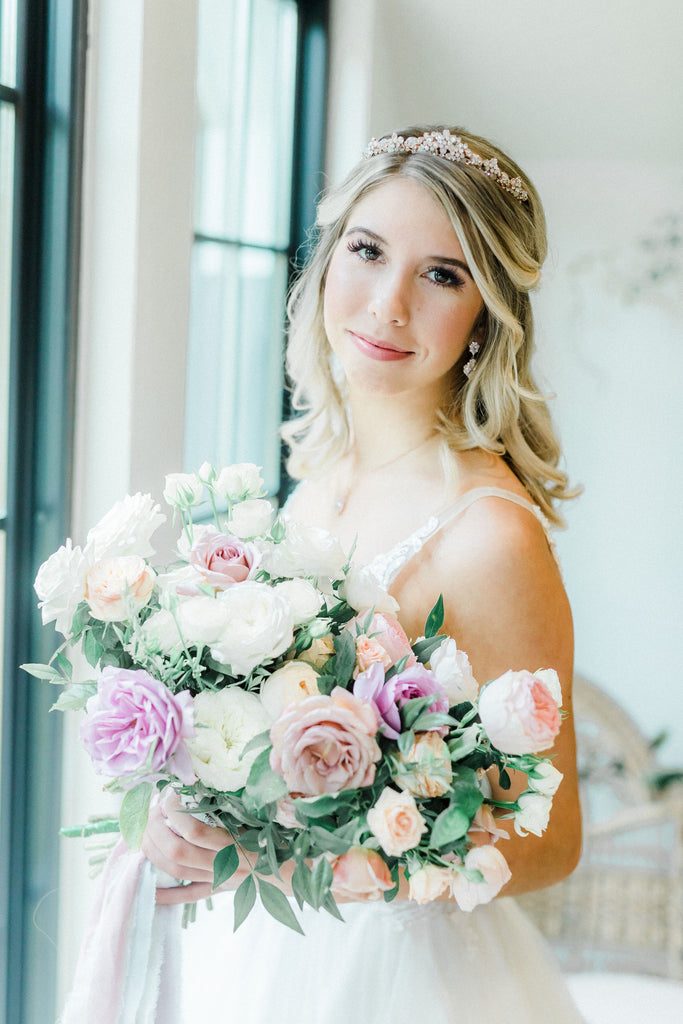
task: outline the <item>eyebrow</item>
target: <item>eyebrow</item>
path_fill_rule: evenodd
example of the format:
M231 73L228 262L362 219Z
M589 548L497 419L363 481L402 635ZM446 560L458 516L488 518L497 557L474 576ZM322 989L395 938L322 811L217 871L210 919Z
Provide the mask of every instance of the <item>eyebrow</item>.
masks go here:
M469 278L473 280L473 276L467 264L462 260L441 256L427 256L427 260L459 268L467 274ZM356 233L368 235L383 245L387 245L386 240L376 232L368 228L360 226L354 226L347 229L345 236Z

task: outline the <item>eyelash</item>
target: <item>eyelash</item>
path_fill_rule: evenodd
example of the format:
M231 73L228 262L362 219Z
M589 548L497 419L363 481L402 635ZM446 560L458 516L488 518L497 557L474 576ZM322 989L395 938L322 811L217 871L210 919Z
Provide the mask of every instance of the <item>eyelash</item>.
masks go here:
M347 247L349 252L359 255L364 262L375 262L378 257L382 255L381 249L374 243L366 239L359 238L348 242ZM437 287L458 289L463 287L465 283L464 279L451 269L436 265L429 268L426 274L438 274L447 279L439 281L429 278ZM369 255L362 255L365 251Z

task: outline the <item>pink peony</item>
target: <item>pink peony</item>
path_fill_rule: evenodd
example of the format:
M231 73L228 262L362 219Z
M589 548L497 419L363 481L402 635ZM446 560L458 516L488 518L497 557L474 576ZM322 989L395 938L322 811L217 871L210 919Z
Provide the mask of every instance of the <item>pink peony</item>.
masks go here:
M273 746L270 757L271 768L284 777L290 791L312 796L370 785L375 777L375 764L382 755L375 738L378 724L373 709L343 688L336 687L330 695L313 696L285 709L273 726L270 735Z
M534 753L551 748L560 728L560 717L557 705L547 686L529 671L508 671L500 677L485 685L480 692L478 703L479 715L485 731L492 744L505 753L516 754Z
M80 729L80 737L98 773L118 779L124 788L131 788L140 782L158 780L163 772L173 773L187 785L196 780L184 741L194 734L192 698L188 690L174 695L161 683L142 670L130 670L107 666L98 679L98 692L89 699L86 706L86 718Z
M333 878L332 890L336 895L353 899L363 897L369 900L379 900L384 892L392 889L394 885L387 865L378 852L361 847L352 847L347 853L331 859Z
M208 584L218 590L222 590L237 583L252 579L260 562L261 554L254 544L244 542L231 534L215 532L206 533L189 551L189 563L204 579Z

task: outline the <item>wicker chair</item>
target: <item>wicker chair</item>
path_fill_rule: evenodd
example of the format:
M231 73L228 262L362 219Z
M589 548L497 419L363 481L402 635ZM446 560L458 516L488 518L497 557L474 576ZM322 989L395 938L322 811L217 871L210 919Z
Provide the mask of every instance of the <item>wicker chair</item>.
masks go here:
M574 696L581 798L584 821L584 844L580 863L573 875L559 884L521 897L519 902L554 946L566 971L619 971L678 979L683 978L683 787L675 783L659 793L651 782L660 770L652 751L635 722L604 692L583 678L576 678Z

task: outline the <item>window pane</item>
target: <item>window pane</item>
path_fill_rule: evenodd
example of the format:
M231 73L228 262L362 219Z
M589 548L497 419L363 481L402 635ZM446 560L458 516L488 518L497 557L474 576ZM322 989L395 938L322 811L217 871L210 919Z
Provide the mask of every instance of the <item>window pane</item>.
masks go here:
M16 87L16 53L17 5L16 0L0 0L0 84L11 87Z
M6 505L7 448L10 328L11 279L11 260L12 252L14 143L15 109L8 104L0 104L0 152L2 156L0 163L0 516L4 516Z
M199 0L198 82L198 108L196 229L200 233L281 248L287 247L289 237L292 143L294 107L297 16L295 0Z
M186 437L185 466L195 470L206 458L218 466L237 461L257 461L264 466L264 478L269 491L277 491L279 480L279 430L283 381L282 354L284 306L287 281L287 257L262 250L198 242L194 248L186 404Z

